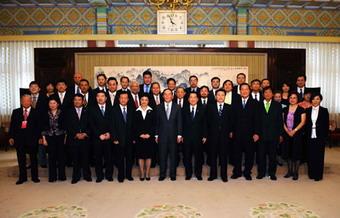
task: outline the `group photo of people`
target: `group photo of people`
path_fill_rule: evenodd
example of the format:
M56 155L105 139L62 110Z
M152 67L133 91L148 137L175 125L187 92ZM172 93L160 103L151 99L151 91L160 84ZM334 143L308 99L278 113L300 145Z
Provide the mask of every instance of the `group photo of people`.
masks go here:
M308 169L307 178L318 182L323 179L325 148L329 130L329 114L327 108L321 106L323 98L320 92L306 87L306 75L298 75L295 84L282 83L279 89L273 89L270 79L255 79L247 83L246 75L240 72L237 77L223 81L217 77L210 78L211 84L201 84L197 76L191 74L187 87L177 85L174 78L167 78L167 86L161 91L161 84L152 80L152 70L145 70L143 74L143 83L139 84L135 79L124 76L119 79L101 74L96 75L96 88L92 89L88 80L80 73L74 73L72 85L60 78L56 83L40 84L35 81L30 82L28 91L22 94L20 98L21 107L13 110L11 117L9 132L9 144L16 149L19 172L17 186L28 181L27 171L31 170L31 178L34 183L40 183L38 168L48 168L48 182L52 183L69 180L73 185L82 180L99 183L106 179L109 183L116 180L120 183L133 180L150 181L154 171L157 172L159 182L168 179L175 182L178 167L183 165L185 169L185 180L219 180L226 182L230 179L237 179L244 177L246 181L268 179L274 181L281 179L299 180L299 167L306 164ZM202 168L208 166L208 178L203 178ZM277 169L281 166L285 168L285 175L278 175ZM138 167L139 173L137 178L132 173L134 167ZM67 168L72 168L72 178L67 178Z

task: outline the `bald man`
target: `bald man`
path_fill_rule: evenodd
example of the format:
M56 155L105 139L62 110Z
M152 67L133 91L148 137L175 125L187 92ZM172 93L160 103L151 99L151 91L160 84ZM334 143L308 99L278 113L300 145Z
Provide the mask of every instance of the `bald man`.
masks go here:
M131 96L129 101L131 102L129 103L133 105L135 110L140 106L140 89L139 83L136 81L131 81L130 86Z
M79 86L80 84L80 82L83 78L82 74L80 72L76 72L75 74L74 72L73 79L73 83L69 86L68 91L69 89L70 93L75 94L79 94L81 91Z
M18 185L22 184L27 181L26 160L26 156L27 152L30 156L31 164L31 170L32 182L36 183L40 182L38 175L37 153L38 149L38 140L40 135L39 124L39 113L32 106L32 100L30 95L23 95L21 98L21 107L13 110L11 118L9 133L10 138L9 141L10 145L15 147L17 152L17 159L19 167L19 178L16 184Z

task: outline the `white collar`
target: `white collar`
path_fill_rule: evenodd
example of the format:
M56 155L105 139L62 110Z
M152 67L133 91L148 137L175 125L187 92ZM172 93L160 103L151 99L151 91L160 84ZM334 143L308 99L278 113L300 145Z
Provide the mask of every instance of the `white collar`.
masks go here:
M320 106L320 105L316 107L312 106L312 109L315 110L319 110Z
M117 90L113 92L112 93L109 89L109 94L115 95L117 91Z
M104 111L106 107L106 103L102 104L103 105L99 104L98 105L101 110L101 107L104 107Z
M149 106L147 106L146 110L142 110L144 109L140 106L135 110L138 111L142 111L140 112L151 110L153 109Z
M221 103L217 102L217 107L219 108L221 104L223 109L224 105L224 102Z
M249 98L249 96L246 98L241 97L242 101L246 101L247 102Z
M119 105L122 111L125 107L126 109L126 111L128 106L126 105L124 106L120 104Z
M197 103L196 105L192 106L194 105L190 105L190 112L193 107L195 111L197 107Z
M31 105L30 107L26 108L27 112L29 113L31 109ZM25 111L25 108L23 106L23 111Z

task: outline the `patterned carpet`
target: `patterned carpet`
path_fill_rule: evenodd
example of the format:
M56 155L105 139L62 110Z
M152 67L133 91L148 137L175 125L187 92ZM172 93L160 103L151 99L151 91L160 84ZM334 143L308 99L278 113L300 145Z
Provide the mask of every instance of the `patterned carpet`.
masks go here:
M84 218L88 217L86 209L76 205L66 205L62 205L46 207L46 208L35 209L31 211L25 213L18 217L21 218Z
M285 203L263 203L256 206L258 207L251 208L250 215L251 218L319 218L319 216L317 215L312 211L295 204Z
M192 207L184 205L178 204L180 205L171 205L165 204L163 205L156 205L152 207L141 210L136 216L136 218L195 218L202 217L202 214L196 209Z

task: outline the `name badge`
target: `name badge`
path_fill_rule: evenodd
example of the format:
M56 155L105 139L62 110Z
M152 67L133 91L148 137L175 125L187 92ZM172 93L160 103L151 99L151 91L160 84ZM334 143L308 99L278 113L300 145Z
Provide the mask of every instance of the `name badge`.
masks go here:
M22 121L21 128L22 129L26 129L27 127L27 121Z

